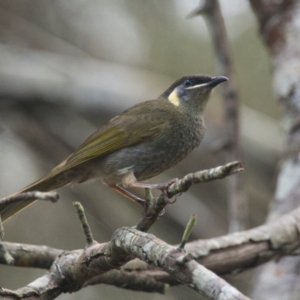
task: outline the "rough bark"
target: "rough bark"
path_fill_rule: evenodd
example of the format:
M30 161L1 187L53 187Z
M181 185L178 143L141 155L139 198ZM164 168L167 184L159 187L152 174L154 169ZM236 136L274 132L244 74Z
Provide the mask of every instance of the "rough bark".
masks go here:
M249 0L257 17L262 38L270 54L272 66L272 72L275 97L283 107L282 114L283 126L285 130L285 154L280 166L277 182L276 190L272 201L268 218L268 222L275 220L285 213L300 205L300 162L299 158L300 140L300 75L299 71L300 67L299 55L300 51L300 28L299 24L300 12L299 2L294 0L282 1L254 0ZM279 262L272 262L267 264L258 271L255 276L256 280L253 290L253 297L258 300L263 299L298 299L300 290L299 285L300 274L299 267L300 260L299 257L282 258Z

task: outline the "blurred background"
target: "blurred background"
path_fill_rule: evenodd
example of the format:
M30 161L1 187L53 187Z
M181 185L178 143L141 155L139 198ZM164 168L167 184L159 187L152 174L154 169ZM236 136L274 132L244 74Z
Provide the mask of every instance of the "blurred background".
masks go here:
M157 97L175 80L183 75L198 73L218 75L214 55L206 25L202 18L186 19L187 14L198 5L198 0L151 0L147 1L131 0L55 0L51 1L29 0L1 0L0 8L0 197L7 196L44 175L65 158L93 132L112 117L138 102ZM244 191L249 201L250 228L263 223L275 184L276 172L281 146L280 128L277 120L278 108L272 96L268 56L259 39L255 19L247 1L221 0L221 4L231 45L241 98L241 137L246 169L243 175ZM70 250L84 247L85 240L71 202L80 201L84 204L96 241L107 242L118 227L135 225L140 217L142 209L98 182L83 185L61 188L59 192L61 200L56 204L41 202L30 207L5 223L5 241L45 245ZM179 242L186 223L192 213L198 214L198 222L191 239L215 237L227 233L226 180L195 186L179 198L175 204L168 206L166 214L149 231L172 245ZM174 168L151 180L153 182L164 182L174 177L181 177L187 173L220 165L225 163L225 154L212 152L214 143L223 135L223 106L218 87L212 97L205 113L207 132L201 146ZM166 296L127 291L109 286L92 286L72 295L62 295L58 299L93 299L97 298L114 299L122 295L122 299L142 298L147 299L199 299L199 295L185 287L171 288ZM0 286L14 289L25 285L43 274L45 270L33 270L0 266ZM251 270L242 274L224 277L247 294Z

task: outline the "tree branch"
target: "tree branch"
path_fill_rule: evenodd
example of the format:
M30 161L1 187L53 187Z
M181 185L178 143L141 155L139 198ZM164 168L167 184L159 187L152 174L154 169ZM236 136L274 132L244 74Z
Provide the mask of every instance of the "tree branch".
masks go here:
M45 264L49 266L49 259L56 257L51 266L49 272L36 280L27 286L14 291L3 289L0 291L0 295L7 298L14 298L21 299L29 296L33 299L43 298L52 299L60 294L64 292L74 292L85 286L93 277L100 276L111 270L117 269L135 257L139 257L139 252L131 250L133 239L137 243L136 246L143 245L143 241L148 240L152 238L153 242L158 243L155 249L163 253L166 247L172 248L181 258L180 262L175 260L176 268L185 266L182 279L177 272L175 278L188 285L192 284L195 290L205 295L210 299L218 299L213 297L213 291L211 287L219 290L218 296L223 297L224 289L230 294L238 295L238 299L246 299L235 289L210 271L187 258L187 255L182 253L182 249L177 249L166 244L162 247L162 241L159 242L157 238L148 237L144 232L143 234L139 230L146 231L157 219L164 208L169 202L164 192L158 199L153 198L149 189L146 192L146 202L145 213L142 219L136 227L138 229L124 229L126 232L121 229L117 230L110 242L101 244L94 241L93 236L84 213L84 210L80 203L76 202L74 204L86 238L87 244L83 250L77 250L66 252L61 252L56 249L49 249L47 256L48 260ZM187 190L193 184L222 178L243 170L241 163L237 162L233 162L223 166L190 174L172 184L168 189L167 193L172 196ZM38 197L44 199L47 194L33 192L17 195L6 199L2 199L2 202L21 201L27 201L33 197L40 196ZM12 255L16 255L16 263L19 263L22 257L24 248L20 250L19 246L14 248L12 244L7 244L10 248ZM197 274L205 275L205 278L210 278L215 284L208 289L201 279L196 276ZM30 249L38 254L34 259L40 258L43 261L43 251L31 245L27 245L27 250ZM138 276L136 281L143 287L148 286L149 278L142 280ZM27 257L21 262L27 266L32 262L32 258ZM154 285L152 281L151 285L156 289L165 290L167 286ZM3 256L2 263L8 264L8 260ZM150 257L145 258L146 262L150 263L151 252L149 252ZM103 280L111 278L108 274ZM147 254L147 249L143 249L144 253ZM170 265L165 271L170 271ZM129 286L137 288L134 284ZM42 266L38 262L37 266ZM167 258L162 256L163 260ZM157 260L151 263L157 263ZM189 263L191 267L187 267ZM131 235L134 234L135 238Z
M223 94L225 117L224 121L225 133L225 137L219 145L219 150L226 150L227 158L229 161L241 159L240 135L239 116L239 97L237 87L235 81L235 75L233 69L233 65L224 21L218 0L204 0L206 1L201 1L199 7L192 12L189 17L200 15L204 16L211 33L212 41L216 56L219 72L223 75L227 76L230 80L222 86ZM243 230L247 227L247 207L245 195L242 195L242 186L241 177L230 177L227 181L228 198L228 210L229 232L233 232Z
M243 166L241 162L231 162L225 165L210 169L188 174L181 179L176 181L168 187L167 192L167 197L171 198L184 192L185 192L194 184L202 183L224 178L244 170ZM144 216L139 222L136 227L139 231L147 231L157 219L167 204L170 202L166 200L163 192L159 198L153 201L151 206L147 206L145 211Z
M179 263L181 257L186 255L186 254L160 240L155 236L138 231L132 228L125 228L125 227L117 230L114 235L114 238L118 246L134 256L150 264L161 268L171 274L175 279L184 284L189 286L199 293L210 299L249 299L212 272L199 264L196 261L192 260L184 264Z
M178 284L178 278L169 273L169 269L164 267L160 269L154 268L153 265L164 266L158 255L164 251L174 251L176 258L187 255L164 243L152 235L148 235L129 228L122 228L115 233L111 243L123 249L117 252L123 256L125 251L127 255L142 258L143 261L133 260L123 266L120 274L113 270L103 274L103 270L107 270L109 262L102 256L109 255L104 249L109 249L107 244L96 244L86 249L63 253L65 251L41 246L17 244L5 242L5 246L14 258L16 266L36 267L48 269L58 255L62 255L63 265L75 266L73 257L77 257L77 263L82 264L81 274L86 274L85 267L89 268L83 261L92 266L101 266L99 270L102 274L88 280L82 279L83 286L99 283L107 283L120 286L122 274L132 274L136 279L132 285L128 283L125 287L130 288L149 291L149 279L163 283ZM194 241L186 244L185 249L192 259L219 274L236 273L259 265L267 261L276 260L286 255L294 255L300 244L299 236L300 232L300 207L292 212L271 223L243 232L235 233L211 239ZM67 279L71 273L66 273L58 259L56 264ZM151 281L151 285L162 292L168 286L160 286ZM145 250L153 241L157 241L156 248L150 248L154 251ZM114 282L112 274L117 274ZM25 253L25 259L21 260ZM74 273L71 268L69 272ZM123 259L122 264L126 263Z
M52 299L62 293L69 292L74 292L82 288L87 281L98 275L119 267L123 265L134 257L138 257L148 263L161 268L171 274L176 280L189 286L209 299L239 299L244 300L249 299L242 294L222 279L193 260L186 261L181 258L187 255L181 250L167 244L153 235L141 232L133 228L128 228L124 227L116 230L110 242L102 244L95 242L88 244L85 249L66 252L58 256L52 265L48 273L34 281L26 287L13 291L6 289L0 289L0 295L8 299L22 299L30 296L33 299L45 298ZM85 223L85 218L80 218L81 222Z
M290 211L300 205L300 163L299 159L300 131L299 123L300 109L300 75L299 71L300 66L299 55L300 47L298 41L300 37L299 26L300 10L299 1L293 0L282 1L250 0L251 5L257 18L261 32L261 36L270 55L271 67L273 79L273 90L277 99L283 107L282 111L283 127L285 130L285 156L281 159L278 174L276 188L268 216L268 221L272 221L278 219L281 215ZM276 263L272 262L255 272L255 283L253 286L253 294L255 299L272 299L277 300L298 298L300 292L298 283L300 278L299 268L300 258L285 258Z

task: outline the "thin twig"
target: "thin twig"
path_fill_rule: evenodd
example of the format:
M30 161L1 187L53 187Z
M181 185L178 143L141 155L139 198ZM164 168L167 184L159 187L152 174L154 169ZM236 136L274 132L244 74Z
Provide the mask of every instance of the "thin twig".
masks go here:
M91 229L89 225L86 217L84 211L84 209L80 202L74 202L73 205L77 211L78 217L82 225L83 230L86 238L87 245L89 246L93 244L95 242L93 236Z
M181 242L178 248L179 250L183 251L186 243L188 240L192 231L194 228L196 224L197 217L194 213L190 218L188 224L187 224L183 234Z
M243 163L235 161L222 166L217 167L192 173L186 175L181 179L174 182L168 189L168 196L171 197L175 196L175 195L186 191L194 184L213 181L214 180L222 179L226 177L242 171L244 170Z
M194 184L202 183L220 179L224 179L223 178L244 170L242 163L235 161L222 166L193 173L191 173L176 181L168 187L167 192L167 197L171 198L182 193L186 191ZM157 219L168 203L165 193L163 193L156 199L154 198L151 205L147 205L149 206L142 218L135 228L141 231L147 231Z
M12 196L0 199L0 205L10 204L20 202L26 201L34 199L51 201L52 202L57 202L59 198L58 194L55 192L48 192L44 193L36 191L32 191L34 192L29 192L17 194ZM10 265L14 265L14 259L11 255L6 249L6 248L2 242L2 240L4 236L4 230L2 221L0 215L0 260L3 260L6 264Z
M50 201L54 203L58 201L59 197L58 193L54 192L55 191L47 192L32 191L30 192L26 192L0 199L0 205L4 205L9 204L26 201L33 200L41 200Z

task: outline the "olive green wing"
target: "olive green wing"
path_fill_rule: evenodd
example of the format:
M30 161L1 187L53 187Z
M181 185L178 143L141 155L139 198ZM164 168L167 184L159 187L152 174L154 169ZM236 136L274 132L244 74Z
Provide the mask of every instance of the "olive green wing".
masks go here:
M62 163L58 167L53 170L53 173L60 172L70 169L90 160L113 152L117 150L144 142L152 138L159 133L163 124L163 119L154 121L154 120L149 121L146 116L141 115L137 116L121 116L116 117L109 122L109 124L93 134L72 154Z
M166 112L157 101L143 102L143 105L137 105L124 112L123 114L114 118L106 125L89 137L78 149L59 165L50 172L50 173L26 187L17 193L36 190L43 191L48 191L69 183L65 180L61 180L59 177L61 173L97 157L100 157L126 147L132 146L146 141L157 135L168 122L166 116ZM27 202L0 205L0 213L3 221L7 219L30 204L35 200L25 201ZM155 119L148 111L155 111Z

